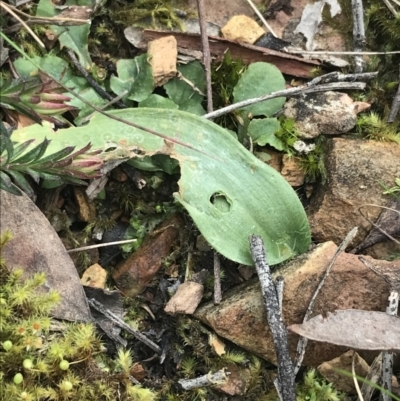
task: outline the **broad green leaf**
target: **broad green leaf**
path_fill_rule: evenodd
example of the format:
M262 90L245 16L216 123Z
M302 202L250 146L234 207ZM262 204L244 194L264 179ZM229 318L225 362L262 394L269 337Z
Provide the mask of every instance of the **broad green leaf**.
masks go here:
M194 114L201 115L206 114L201 104L204 97L201 93L204 93L206 89L205 73L203 67L198 61L194 61L194 62L184 65L178 67L179 72L183 75L183 78L176 77L167 82L163 87L164 87L170 99L179 106L179 110L186 111Z
M90 24L83 24L85 25L67 26L61 26L51 25L50 28L58 37L59 34L59 41L62 46L72 50L77 54L80 63L85 69L89 69L92 63L88 48L88 38L90 30ZM60 11L55 9L53 2L50 0L40 0L37 8L36 15L43 17L52 17L60 13ZM86 6L93 6L93 0L68 0L62 5L69 6L73 5Z
M173 109L177 109L180 107L170 99L156 94L151 94L148 98L143 101L139 103L139 107L156 108Z
M151 66L148 62L148 54L144 54L133 59L122 59L117 62L117 67L118 77L115 76L111 76L110 83L111 90L118 95L127 89L128 93L126 96L128 99L139 102L143 101L149 97L154 88L154 83Z
M43 57L36 56L31 59L37 64L48 74L52 77L54 77L59 80L63 83L65 83L72 78L72 72L67 61L59 57L50 55L47 55ZM38 74L38 68L29 61L21 57L14 61L14 65L18 73L23 77L30 77Z
M242 75L234 89L234 101L238 102L252 98L258 97L269 94L273 92L285 89L285 81L283 76L276 66L263 62L257 62L250 65L248 69ZM285 101L285 97L280 97L251 105L242 109L254 116L263 116L270 117L280 110Z
M79 95L92 104L100 108L109 102L100 96L87 82L85 78L81 77L72 77L65 85L75 90L73 91L79 94ZM79 113L76 119L74 120L75 124L80 125L82 119L88 116L93 113L94 109L90 106L75 97L67 103L78 108L79 109Z
M97 114L91 120L89 124L83 127L61 129L54 133L48 124L27 127L13 132L13 141L22 142L33 138L40 142L45 137L52 140L47 151L49 154L71 145L82 147L91 141L93 150L104 149L107 142L120 144L121 148L116 150L116 156L130 147L141 150L141 157L162 154L168 155L179 162L181 174L178 193L174 196L188 211L198 228L210 244L219 252L228 258L243 264L253 264L248 243L248 235L253 234L261 235L266 245L269 263L273 265L306 251L310 243L310 230L305 212L295 192L279 173L259 160L247 150L225 130L212 122L195 115L175 110L137 108L113 111L111 114L151 129L168 137L176 142L168 142L162 138ZM187 145L180 145L176 141Z
M275 118L267 118L263 119L254 119L249 123L248 130L248 135L252 138L253 142L261 146L265 146L267 144L281 151L285 149L285 145L279 138L275 136L275 133L279 131L280 127L279 121Z

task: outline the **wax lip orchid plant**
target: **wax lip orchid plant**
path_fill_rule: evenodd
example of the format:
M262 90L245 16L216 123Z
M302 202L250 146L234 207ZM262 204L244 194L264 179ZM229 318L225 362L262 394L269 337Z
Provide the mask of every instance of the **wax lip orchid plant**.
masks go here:
M55 123L60 123L56 116L61 116L64 112L77 109L76 107L66 104L72 98L62 93L65 89L46 75L39 73L39 75L34 77L22 78L7 81L0 86L1 94L0 105L7 109L13 109L19 111L23 114L26 114L39 124L43 119Z

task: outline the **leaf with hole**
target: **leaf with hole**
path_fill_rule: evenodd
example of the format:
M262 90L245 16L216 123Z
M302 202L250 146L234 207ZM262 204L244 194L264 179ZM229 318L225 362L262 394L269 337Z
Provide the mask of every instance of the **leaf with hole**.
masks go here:
M109 148L108 142L117 146L115 157L119 157L122 151L134 150L137 158L156 155L166 155L178 162L180 166L179 190L174 196L188 211L198 228L210 244L219 252L228 258L243 264L253 264L247 238L251 234L261 235L265 243L270 264L276 264L306 251L310 243L310 230L304 209L295 192L280 174L250 153L231 135L225 130L212 122L195 115L176 110L137 108L109 112L113 115L151 129L166 136L170 141L96 113L87 126L73 128L61 129L54 133L49 125L40 126L36 125L24 128L13 133L13 140L19 142L31 139L41 140L45 137L52 140L47 151L55 152L68 145L83 146L91 141L93 150ZM106 157L113 157L110 151Z

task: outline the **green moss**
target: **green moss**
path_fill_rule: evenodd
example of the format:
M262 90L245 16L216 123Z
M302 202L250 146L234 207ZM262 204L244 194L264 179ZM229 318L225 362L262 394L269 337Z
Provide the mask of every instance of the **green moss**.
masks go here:
M161 27L170 29L174 28L178 28L183 31L185 30L184 26L178 16L178 12L177 8L182 2L170 0L137 0L131 4L120 7L116 4L110 11L110 15L116 23L122 24L126 26L132 26L130 25L146 28L157 28Z
M114 361L103 353L103 348L94 325L85 323L63 323L58 331L51 330L54 323L49 314L61 298L55 290L46 293L37 290L47 281L44 273L37 273L28 279L23 279L23 270L16 270L11 272L4 261L0 266L0 399L12 401L23 400L34 401L46 401L83 400L92 401L103 400L148 401L156 399L154 393L137 385L133 385L129 378L132 358L128 350L120 351ZM4 246L10 236L8 232L0 239L0 245Z
M341 401L345 396L341 394L333 388L331 383L329 384L319 375L317 373L315 369L310 369L305 375L302 383L298 386L296 391L297 397L297 401L313 401L311 400L320 401Z

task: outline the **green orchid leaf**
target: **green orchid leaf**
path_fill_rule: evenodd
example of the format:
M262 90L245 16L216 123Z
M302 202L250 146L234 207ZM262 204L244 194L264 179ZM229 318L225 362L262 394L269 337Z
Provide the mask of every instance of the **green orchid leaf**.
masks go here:
M51 25L50 28L54 33L62 46L72 50L77 54L80 63L85 69L89 69L92 63L88 48L88 38L90 31L90 24L70 26L61 26ZM61 12L55 8L54 3L50 0L40 0L37 8L36 15L42 17L54 17ZM86 6L93 6L93 0L68 0L62 5L69 6L73 5Z
M118 95L119 95L126 90L128 90L127 98L134 101L141 102L148 98L153 91L154 87L154 81L150 64L148 62L148 54L143 54L145 55L138 56L133 59L122 59L117 62L117 67L118 77L114 76L111 76L110 83L111 90Z
M269 94L276 91L285 90L285 80L282 74L277 67L271 64L263 62L257 62L250 65L248 69L243 73L234 89L234 102L238 102L252 98L254 98ZM281 109L285 101L285 97L280 97L251 105L241 109L254 116L263 116L270 117L272 116Z
M151 94L148 98L143 101L139 103L139 107L155 108L172 109L177 109L180 107L170 99L156 94Z
M285 149L285 144L274 134L280 130L280 123L277 118L266 118L264 119L254 119L249 123L248 128L248 135L252 138L253 142L261 146L265 146L267 144L281 151Z
M186 111L194 114L201 115L205 114L205 111L201 105L203 101L206 88L205 73L203 67L198 61L194 61L194 62L184 65L178 67L178 71L181 73L182 77L177 77L170 80L163 86L165 89L170 99L179 106L179 110Z
M32 60L42 68L47 74L60 80L64 84L69 81L72 77L72 71L67 61L59 57L51 55L47 55L42 57L38 56L33 57ZM15 60L14 65L17 71L21 77L30 78L33 76L37 76L39 72L38 69L32 62L21 57Z
M47 150L48 154L58 151L69 145L82 147L91 141L93 149L105 149L107 142L119 144L120 148L115 150L115 158L120 157L121 151L131 149L138 149L141 157L165 154L179 162L181 175L179 182L179 191L174 197L186 208L200 231L211 245L224 256L237 262L249 265L253 263L248 243L248 236L252 234L260 235L264 240L268 254L269 264L274 265L306 251L310 243L310 230L304 209L295 192L280 174L257 158L247 150L225 130L212 122L195 115L175 110L140 108L112 111L110 114L146 127L166 136L176 142L169 142L164 139L96 113L87 126L74 128L61 129L54 133L48 123L42 126L34 125L13 132L13 141L23 142L29 139L42 140L46 137L52 140ZM107 152L107 157L112 159L113 153Z

